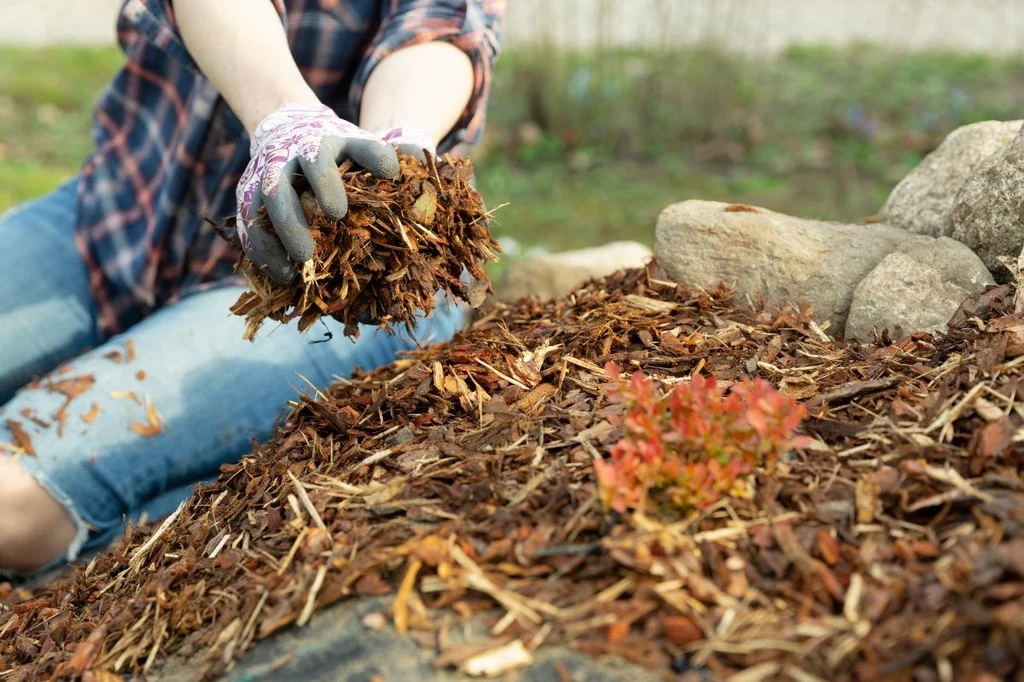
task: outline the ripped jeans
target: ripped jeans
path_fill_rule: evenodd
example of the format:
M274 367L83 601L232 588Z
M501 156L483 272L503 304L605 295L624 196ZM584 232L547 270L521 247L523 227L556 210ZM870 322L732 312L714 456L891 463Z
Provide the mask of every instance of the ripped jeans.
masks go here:
M199 293L163 308L119 337L99 337L85 268L74 244L76 182L72 180L46 197L19 206L0 217L0 457L14 457L67 510L78 531L66 557L73 561L80 551L104 545L120 533L125 519L162 519L190 495L196 483L215 477L221 464L238 461L256 441L266 441L290 399L309 390L307 381L321 388L359 368L367 370L392 362L401 350L449 339L463 324L464 310L444 302L418 324L414 341L405 334L390 336L365 327L356 342L345 337L339 323L326 319L333 340L314 344L320 334L300 335L293 325L266 325L254 342L243 341L244 321L228 311L242 290L232 285Z

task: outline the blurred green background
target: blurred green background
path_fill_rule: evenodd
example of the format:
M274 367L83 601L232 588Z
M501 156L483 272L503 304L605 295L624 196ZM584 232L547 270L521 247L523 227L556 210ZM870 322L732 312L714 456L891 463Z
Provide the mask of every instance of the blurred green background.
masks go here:
M1024 88L1024 59L934 53L905 55L867 47L790 49L774 59L747 58L710 49L574 52L544 48L509 51L499 61L484 140L473 150L481 190L490 206L508 204L496 212L495 232L526 245L558 249L625 238L651 242L655 217L665 205L692 197L754 204L811 218L860 220L876 212L895 183L954 128L978 120L1020 118ZM75 172L89 149L90 107L122 59L116 48L0 48L0 210L46 192Z

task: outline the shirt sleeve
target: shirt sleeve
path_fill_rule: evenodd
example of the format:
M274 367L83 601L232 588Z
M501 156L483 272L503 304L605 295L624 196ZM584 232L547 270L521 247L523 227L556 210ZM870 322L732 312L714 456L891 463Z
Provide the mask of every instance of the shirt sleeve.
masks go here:
M473 143L478 139L482 131L493 72L500 48L500 29L506 6L506 0L386 0L383 4L381 23L355 76L350 94L350 110L358 111L364 88L372 72L381 61L399 49L418 44L436 41L448 42L463 51L471 60L474 76L473 92L466 110L452 131L438 146L439 151L444 152L461 143Z
M133 29L144 39L157 48L194 71L199 72L199 67L187 50L176 24L171 0L125 0L119 19L119 30L122 23ZM284 22L285 13L284 0L270 0Z

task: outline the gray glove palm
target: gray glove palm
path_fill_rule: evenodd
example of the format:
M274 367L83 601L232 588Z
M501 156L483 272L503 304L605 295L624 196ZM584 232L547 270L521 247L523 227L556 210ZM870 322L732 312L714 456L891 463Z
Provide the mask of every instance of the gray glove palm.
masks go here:
M380 178L395 178L400 170L396 150L388 141L338 117L330 108L318 102L298 102L285 105L264 119L252 135L250 161L236 189L237 206L236 227L243 250L252 261L263 268L275 282L286 284L296 277L296 264L301 264L313 257L315 245L292 180L299 172L305 177L326 217L332 220L341 220L348 211L348 200L338 168L340 161L350 159L358 166ZM273 230L269 230L257 221L258 210L265 205Z

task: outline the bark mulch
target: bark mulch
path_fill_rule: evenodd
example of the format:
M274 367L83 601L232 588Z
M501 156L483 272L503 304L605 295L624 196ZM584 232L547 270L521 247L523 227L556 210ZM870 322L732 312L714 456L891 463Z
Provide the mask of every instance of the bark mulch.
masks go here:
M1002 285L964 303L943 338L922 335L864 345L833 342L801 311L751 310L735 305L728 291L696 292L662 280L656 265L589 284L563 300L491 309L466 334L298 401L286 425L162 524L129 531L121 546L36 593L6 587L0 609L0 681L57 679L112 680L111 672L157 675L166 662L188 660L197 679L215 678L256 642L340 600L361 595L391 595L390 625L438 651L438 667L461 665L487 649L526 651L558 641L595 656L610 653L650 666L654 678L671 679L683 661L732 680L1021 680L1024 648L1024 496L1021 404L1016 400L1024 366L1024 321L1013 316L1013 288ZM672 523L607 514L597 500L593 465L622 434L609 423L605 361L673 383L698 371L728 382L757 374L803 402L809 412L803 428L815 445L782 460L771 475L759 471L754 498L727 500ZM451 630L478 613L486 616L490 638L471 648L451 644Z
M345 334L357 338L359 322L373 322L387 331L400 325L410 329L418 313L432 311L438 291L444 291L478 306L491 288L485 265L502 251L487 229L490 217L478 192L472 187L473 167L467 158L453 157L421 163L411 156L400 155L401 173L395 180L381 179L353 168L349 160L341 165L348 201L348 211L342 221L328 220L311 191L306 188L300 195L303 211L315 241L315 256L303 267L296 266L296 277L291 285L278 285L245 256L236 268L246 279L251 290L242 294L231 310L247 319L245 338L252 339L266 319L284 323L297 318L299 331L304 331L325 315L345 323ZM272 229L263 209L262 218L253 229ZM465 282L464 271L473 277L473 283Z

